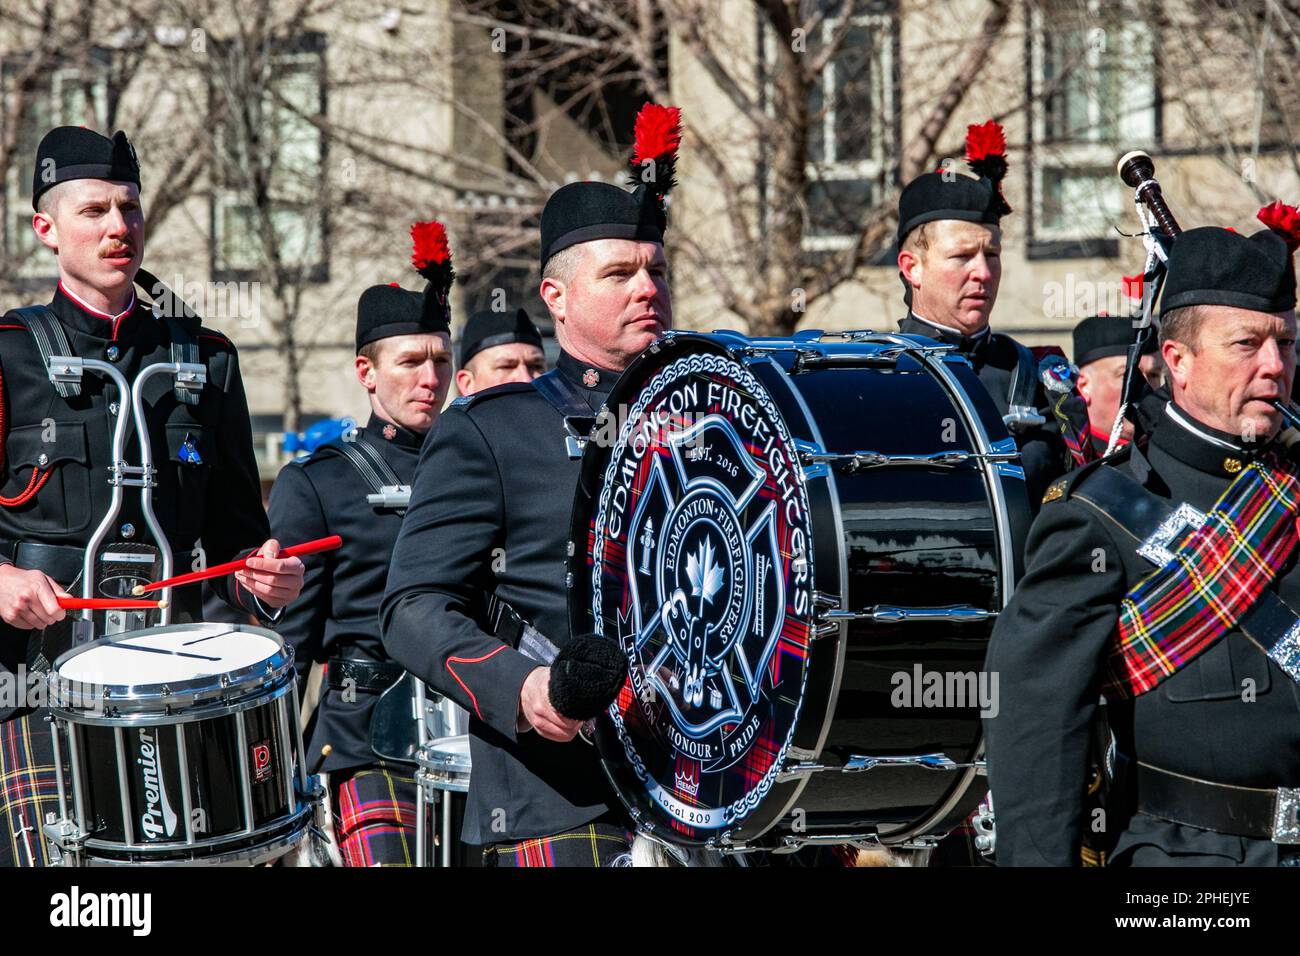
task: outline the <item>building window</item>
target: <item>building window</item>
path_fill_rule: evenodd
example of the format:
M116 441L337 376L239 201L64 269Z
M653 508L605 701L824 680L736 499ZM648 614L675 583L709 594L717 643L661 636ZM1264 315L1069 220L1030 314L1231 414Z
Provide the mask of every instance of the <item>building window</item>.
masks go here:
M109 101L107 55L95 52L89 77L76 67L57 68L44 75L24 96L22 115L14 117L17 127L16 146L4 186L4 251L10 267L7 271L12 278L48 278L58 274L54 257L41 246L31 227L32 208L31 203L36 149L44 135L56 126L71 125L100 129L100 118L108 116ZM5 93L12 105L12 86L24 65L16 57L5 64L3 75Z
M1098 0L1031 0L1028 9L1030 145L1027 155L1030 203L1029 256L1114 255L1114 227L1125 215L1125 194L1112 166L1120 148L1156 147L1160 131L1158 78L1154 58L1154 33L1144 5L1135 2L1103 3Z
M233 102L230 89L212 90L213 111L217 115L212 224L212 263L214 275L249 277L261 270L263 242L270 239L285 267L304 270L304 279L323 282L327 277L325 175L325 134L308 119L326 113L326 80L323 36L309 33L269 59L267 81L256 84L260 92L252 103Z
M895 67L897 29L896 4L886 2L864 4L862 11L852 15L842 40L811 89L809 100L810 133L808 146L807 187L808 222L804 238L804 248L813 252L830 252L851 246L856 240L864 210L879 204L891 173L897 134L897 73ZM808 39L808 54L815 57L845 26L843 17L833 14L838 4L827 2L828 13Z

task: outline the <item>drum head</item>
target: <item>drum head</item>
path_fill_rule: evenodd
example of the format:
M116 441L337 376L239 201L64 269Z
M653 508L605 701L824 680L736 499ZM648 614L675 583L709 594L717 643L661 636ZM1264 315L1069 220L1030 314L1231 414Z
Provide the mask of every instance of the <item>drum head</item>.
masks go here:
M95 640L60 657L55 665L56 699L70 707L100 703L100 693L122 704L136 699L143 704L162 696L175 699L175 703L207 693L236 694L244 684L259 686L291 669L292 652L274 632L254 627L216 623L194 623L134 631Z
M429 776L433 787L439 789L467 792L472 768L469 739L466 734L432 740L417 752L417 762Z
M797 788L778 782L787 761L816 742L821 715L808 742L797 739L805 697L814 620L813 504L787 417L760 378L717 337L676 334L648 350L623 374L586 446L572 532L570 609L574 634L590 630L619 642L629 661L629 680L617 702L597 723L596 742L610 780L640 826L685 843L743 841L767 830L783 813Z

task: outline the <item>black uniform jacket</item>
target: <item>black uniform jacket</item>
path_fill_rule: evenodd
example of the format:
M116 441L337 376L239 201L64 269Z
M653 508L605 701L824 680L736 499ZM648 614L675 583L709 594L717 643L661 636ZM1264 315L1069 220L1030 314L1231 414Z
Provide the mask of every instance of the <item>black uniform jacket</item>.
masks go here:
M1134 542L1091 508L1071 496L1096 472L1085 468L1053 487L1029 535L1026 574L994 629L985 667L999 675L999 712L985 721L997 836L996 858L1003 865L1078 865L1080 830L1096 821L1083 818L1089 726L1099 701L1101 667L1116 628L1121 598L1155 567L1136 554ZM1276 864L1277 845L1185 826L1130 811L1136 797L1130 766L1136 760L1165 770L1219 783L1261 788L1300 787L1300 688L1236 629L1149 692L1135 698L1107 700L1108 717L1120 753L1118 795L1100 822L1118 840L1110 857L1113 864ZM1227 488L1249 453L1234 446L1231 436L1208 429L1172 406L1158 420L1146 449L1126 449L1098 467L1119 467L1160 497L1207 512ZM1293 559L1274 587L1291 608L1300 608L1300 576Z
M567 456L562 415L532 385L508 384L457 401L441 415L422 450L409 509L396 544L381 613L384 643L394 660L469 711L472 776L463 834L468 842L484 844L555 834L606 814L613 799L593 748L579 738L564 744L546 740L533 730L518 733L519 695L526 676L538 665L489 632L484 619L488 596L494 594L561 648L570 638L564 579L566 545L580 462ZM616 379L616 373L590 370L562 352L558 369L585 393L594 414Z
M341 549L305 558L306 570L301 598L288 607L278 626L279 633L294 646L300 679L305 679L311 664L335 657L382 662L389 661L379 634L379 611L391 554L403 519L396 510L376 508L365 500L373 490L333 441L301 461L292 462L281 471L271 491L269 511L273 536L283 543L301 542L337 534L344 538ZM375 763L369 741L370 718L379 693L356 689L354 694L326 686L307 738L308 764L314 769L326 744L333 748L320 768L329 771ZM412 482L423 436L372 415L361 433L371 442L403 484Z
M13 499L27 489L34 467L47 467L49 476L34 497L19 506L0 506L0 557L13 559L19 567L41 569L67 588L81 572L81 554L109 506L111 488L107 481L113 424L109 403L129 403L109 380L88 370L83 376L80 396L63 399L49 381L33 335L9 313L0 322L0 399L3 403L3 462L0 466L0 496ZM235 348L225 336L186 319L208 374L198 406L178 401L169 376L154 376L144 388L145 410L157 472L152 506L176 556L174 574L190 571L200 546L207 566L231 560L269 537L252 444L249 412ZM50 304L77 356L112 361L130 383L144 366L171 360L169 327L141 303L115 322L76 303L60 286ZM119 530L129 522L136 530L133 540L153 544L139 505L139 489L124 488L122 511L106 542L128 540ZM25 657L29 634L0 623L0 667L12 670ZM201 619L201 586L175 588L172 621ZM218 595L245 614L265 612L252 597L228 577L213 582ZM139 447L133 424L129 427L124 458L130 463L140 463ZM59 550L23 549L29 545L64 546Z
M958 352L969 360L979 380L985 387L1001 415L1008 414L1010 385L1019 361L1015 339L987 328L975 336L964 336L955 331L923 320L910 313L898 323L902 333L927 336L945 344L955 345ZM1034 408L1045 418L1045 425L1012 434L1021 453L1026 479L1026 489L1031 508L1036 510L1048 485L1073 465L1050 407L1049 399L1041 381L1035 381Z

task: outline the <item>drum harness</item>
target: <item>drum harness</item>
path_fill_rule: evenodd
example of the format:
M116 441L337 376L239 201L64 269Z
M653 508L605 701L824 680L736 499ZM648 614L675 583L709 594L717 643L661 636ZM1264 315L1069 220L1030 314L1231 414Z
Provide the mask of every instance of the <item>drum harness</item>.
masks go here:
M1017 355L1017 363L1008 388L1008 412L1002 419L1010 431L1020 434L1030 429L1043 426L1047 420L1035 407L1034 400L1038 379L1038 364L1030 348L1012 340Z
M208 375L192 329L160 303L178 303L187 319L197 315L151 273L142 269L136 274L139 283L153 287L153 316L167 325L171 340L171 361L146 365L129 385L121 371L107 361L77 357L59 320L46 306L38 305L11 310L33 335L49 380L61 398L68 400L81 396L83 376L89 371L111 380L121 399L114 420L109 483L113 488L108 512L97 526L85 549L23 542L2 542L6 555L26 566L61 572L67 578L79 564L80 572L68 587L80 582L82 598L94 597L96 561L139 567L146 575L161 561L160 577L171 577L176 556L155 514L152 502L156 471L145 418L143 392L145 384L156 375L170 375L178 402L197 406ZM68 628L51 628L31 636L27 660L34 671L44 673L61 653L94 638L93 610L83 610ZM158 548L135 542L119 542L99 552L120 514L125 487L139 488L141 512ZM105 636L145 626L147 611L109 611L106 618ZM125 404L128 397L141 454L140 465L129 464L123 459L128 419ZM36 467L23 501L33 498L49 477L49 470L38 478ZM170 606L159 609L159 626L170 624ZM170 604L170 587L159 595Z
M355 429L328 447L336 449L351 463L370 490L365 501L377 510L393 512L404 517L410 501L411 486L402 483L371 438L363 430ZM384 692L402 678L405 672L400 665L361 658L349 658L338 656L328 660L328 681L332 690L359 690L375 693Z

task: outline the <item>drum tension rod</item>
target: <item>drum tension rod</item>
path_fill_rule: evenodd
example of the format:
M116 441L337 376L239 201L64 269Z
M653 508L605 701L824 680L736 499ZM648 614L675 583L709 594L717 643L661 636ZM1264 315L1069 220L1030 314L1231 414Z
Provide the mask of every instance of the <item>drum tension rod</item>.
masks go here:
M812 635L814 639L838 633L842 625L839 621L826 621L826 614L839 608L842 602L839 597L822 591L815 590L812 595L813 601L814 613L817 620L812 629Z
M819 620L825 623L861 620L868 620L878 623L898 623L938 621L952 623L974 623L992 619L998 617L998 612L967 605L955 605L943 607L905 607L885 605L877 605L860 611L846 610L829 610L819 614Z
M827 771L845 773L857 773L885 767L916 767L929 770L946 772L973 768L978 772L987 770L986 760L982 759L971 762L957 763L942 752L928 754L885 756L851 755L842 766L833 766L807 761L801 761L787 765L778 775L777 782L781 782L808 774Z
M1019 452L1002 452L980 453L962 450L949 451L908 455L893 455L872 451L860 451L848 453L801 451L799 457L802 465L830 464L849 473L853 473L871 468L892 466L950 468L975 461L1012 462L1021 460Z
M825 369L861 369L882 368L891 369L895 367L900 357L910 351L902 348L890 348L871 353L828 353L817 350L798 349L790 371L792 375Z
M882 343L891 345L903 350L916 353L929 355L934 354L941 355L947 353L955 352L957 348L956 344L934 343L926 344L916 343L905 346L897 345L902 337L899 333L879 332L868 330L849 330L829 334L838 336L845 341L859 344L864 343Z

